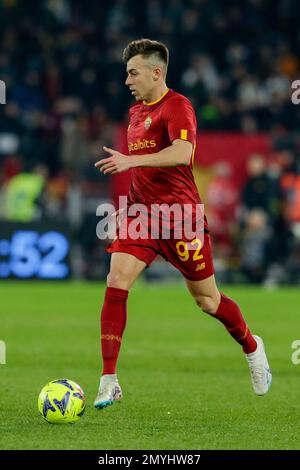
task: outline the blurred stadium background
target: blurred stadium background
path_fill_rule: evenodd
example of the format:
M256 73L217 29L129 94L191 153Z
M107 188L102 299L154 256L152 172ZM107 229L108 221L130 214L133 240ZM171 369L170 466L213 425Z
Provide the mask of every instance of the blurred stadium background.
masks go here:
M116 201L118 195L126 193L130 174L122 174L115 177L103 177L92 165L101 155L102 144L126 150L125 133L130 96L124 84L125 68L121 61L122 50L129 40L140 37L149 37L164 41L170 49L169 86L189 97L197 111L199 131L195 168L195 178L206 207L213 238L216 269L219 280L234 283L248 282L269 285L299 283L300 207L300 107L291 102L291 82L299 77L300 38L298 24L300 5L296 0L246 0L242 1L200 0L97 1L63 0L0 0L0 79L6 84L6 104L0 106L0 278L42 278L105 279L109 260L96 236L96 208L102 201ZM146 274L148 280L178 276L168 265L157 262Z

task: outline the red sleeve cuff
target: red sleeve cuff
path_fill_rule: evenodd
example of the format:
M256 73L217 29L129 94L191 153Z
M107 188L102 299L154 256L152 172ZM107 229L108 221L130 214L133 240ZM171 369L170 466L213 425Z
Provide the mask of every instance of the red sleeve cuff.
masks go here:
M195 144L196 138L195 131L194 131L187 129L175 129L171 131L169 131L169 135L170 139L172 142L177 139L185 140L190 142L193 144Z

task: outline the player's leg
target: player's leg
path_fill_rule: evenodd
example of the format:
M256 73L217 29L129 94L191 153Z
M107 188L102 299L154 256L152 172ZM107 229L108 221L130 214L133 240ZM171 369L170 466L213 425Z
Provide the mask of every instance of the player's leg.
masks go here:
M103 367L98 394L94 404L96 408L103 408L108 405L112 404L114 400L118 400L122 398L122 394L116 374L116 367L123 334L125 328L127 316L127 304L128 292L136 279L145 268L147 264L131 254L116 252L112 254L111 261L110 271L107 277L107 286L103 305L101 313L101 343Z
M198 306L205 312L221 321L230 334L242 347L248 361L250 369L253 388L258 395L263 395L267 392L271 384L271 374L261 338L252 335L244 319L238 304L230 298L219 292L214 275L202 280L193 281L186 279L187 287L194 298Z
M194 299L203 312L210 314L222 322L227 330L236 341L241 344L245 353L250 353L255 351L256 347L256 342L249 330L238 306L233 300L220 293L216 284L215 278L214 274L206 279L195 281L186 280L187 286Z
M117 252L112 254L111 261L110 271L107 277L107 286L101 314L101 334L102 350L103 368L102 375L110 374L114 374L116 370L116 365L123 334L126 325L127 313L127 304L128 292L134 282L140 274L146 268L146 263L138 259L130 254Z

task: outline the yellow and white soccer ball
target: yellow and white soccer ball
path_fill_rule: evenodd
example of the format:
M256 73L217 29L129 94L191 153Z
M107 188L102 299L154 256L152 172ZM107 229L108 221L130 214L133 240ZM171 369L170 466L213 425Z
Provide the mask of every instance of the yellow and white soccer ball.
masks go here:
M62 424L67 423L71 424L77 422L84 413L86 404L86 399L83 391L79 385L73 381L68 379L59 379L47 383L42 389L38 398L38 408L41 414L46 421L53 424L53 423Z

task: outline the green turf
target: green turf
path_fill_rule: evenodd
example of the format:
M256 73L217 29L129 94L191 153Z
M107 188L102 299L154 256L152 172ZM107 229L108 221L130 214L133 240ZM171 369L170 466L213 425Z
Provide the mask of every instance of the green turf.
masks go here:
M97 388L100 365L99 348L99 312L104 286L92 283L41 284L23 283L2 283L0 287L0 338L7 344L7 365L0 365L0 449L275 449L300 449L298 432L300 415L299 394L300 365L293 365L291 361L291 343L300 337L299 290L286 288L271 292L258 288L232 287L223 289L239 302L253 331L264 338L273 374L273 387L266 397L256 397L251 389L248 367L239 346L228 335L221 324L197 309L183 286L157 286L138 284L130 294L128 323L122 347L119 365L119 379L123 389L124 401L99 412L92 407ZM37 412L37 397L42 386L49 381L61 377L73 379L81 385L87 396L87 411L79 423L65 426L49 425Z

